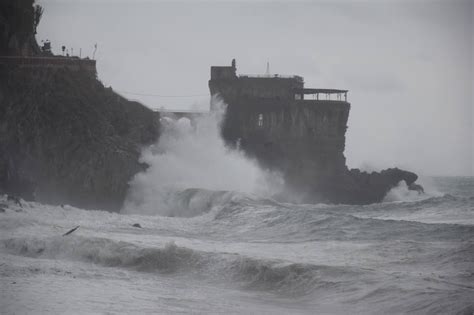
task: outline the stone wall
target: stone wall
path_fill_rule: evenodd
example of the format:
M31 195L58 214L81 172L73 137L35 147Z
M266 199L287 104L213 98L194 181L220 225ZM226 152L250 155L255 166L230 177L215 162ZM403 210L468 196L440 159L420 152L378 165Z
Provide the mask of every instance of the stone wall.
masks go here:
M249 98L273 98L290 100L294 99L294 93L292 93L293 88L303 88L303 82L296 78L268 77L250 77L242 76L239 77L237 89L240 97Z

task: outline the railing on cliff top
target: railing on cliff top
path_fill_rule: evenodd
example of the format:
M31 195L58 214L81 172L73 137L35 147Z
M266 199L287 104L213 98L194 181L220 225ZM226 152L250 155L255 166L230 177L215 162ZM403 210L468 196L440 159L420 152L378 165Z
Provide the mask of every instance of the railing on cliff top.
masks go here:
M96 60L88 59L81 59L78 57L64 57L58 56L52 57L18 56L0 56L0 64L14 65L33 66L71 66L93 68L95 69L96 64Z

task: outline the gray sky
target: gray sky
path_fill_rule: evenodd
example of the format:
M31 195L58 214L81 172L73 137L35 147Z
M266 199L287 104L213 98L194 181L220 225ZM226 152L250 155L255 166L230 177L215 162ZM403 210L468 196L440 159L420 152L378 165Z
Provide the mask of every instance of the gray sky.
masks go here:
M181 108L203 108L207 103L209 69L211 65L230 65L231 58L236 58L238 73L264 73L269 60L271 73L302 75L306 86L350 89L348 99L352 103L345 153L349 167L383 168L397 166L416 171L423 175L474 175L473 103L474 1L447 0L443 1L414 0L390 1L261 1L219 2L188 1L184 2L140 1L40 0L46 11L38 30L37 40L51 39L54 52L59 54L61 44L73 48L76 55L82 46L82 56L92 55L94 43L98 43L97 54L99 78L117 91L161 95L200 95L193 97L167 97L123 95L140 101L150 107Z

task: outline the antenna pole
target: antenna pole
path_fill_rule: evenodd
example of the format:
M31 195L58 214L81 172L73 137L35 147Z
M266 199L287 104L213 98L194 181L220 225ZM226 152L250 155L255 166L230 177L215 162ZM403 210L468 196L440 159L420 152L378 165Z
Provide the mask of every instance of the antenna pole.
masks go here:
M94 49L92 59L95 60L95 54L97 50L97 42L94 46Z

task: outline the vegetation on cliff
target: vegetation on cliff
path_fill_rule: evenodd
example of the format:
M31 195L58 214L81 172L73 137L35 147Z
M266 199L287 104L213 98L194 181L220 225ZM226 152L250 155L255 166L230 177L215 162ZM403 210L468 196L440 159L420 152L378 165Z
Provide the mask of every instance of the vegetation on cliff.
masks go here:
M1 66L0 72L0 189L6 192L17 194L25 198L35 198L40 201L56 203L67 203L82 207L118 210L122 205L131 177L146 166L138 162L141 147L156 140L159 128L158 116L139 103L128 101L104 86L87 71L75 71L65 68L28 68Z
M34 0L1 0L0 7L0 55L7 55L24 56L37 55L40 53L40 49L35 39L36 29L41 19L43 12L43 8L39 5L34 5Z
M129 180L146 166L139 162L141 147L158 139L159 116L139 103L129 101L105 87L96 77L95 62L62 58L41 59L41 53L35 38L36 29L43 13L41 6L34 4L34 0L2 0L0 7L0 55L7 56L0 64L0 191L49 203L66 203L85 208L94 208L117 210L121 207L127 191Z

